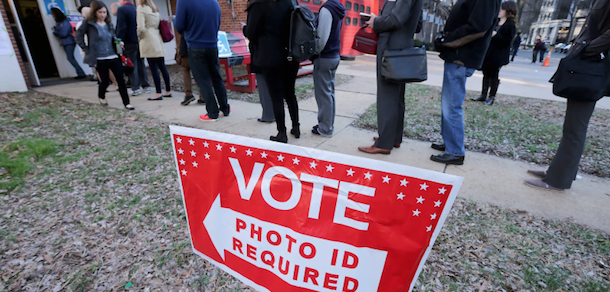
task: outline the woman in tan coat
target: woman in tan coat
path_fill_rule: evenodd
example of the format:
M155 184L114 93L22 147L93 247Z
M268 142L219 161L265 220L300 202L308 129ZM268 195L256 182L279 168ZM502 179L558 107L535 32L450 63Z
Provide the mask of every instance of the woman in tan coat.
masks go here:
M156 95L148 100L161 100L165 97L172 97L171 92L169 73L166 68L164 61L165 51L163 41L159 30L160 18L159 10L151 0L138 0L137 13L137 30L139 41L140 54L142 58L146 58L150 67L156 89ZM162 94L159 70L161 71L165 84L165 94Z

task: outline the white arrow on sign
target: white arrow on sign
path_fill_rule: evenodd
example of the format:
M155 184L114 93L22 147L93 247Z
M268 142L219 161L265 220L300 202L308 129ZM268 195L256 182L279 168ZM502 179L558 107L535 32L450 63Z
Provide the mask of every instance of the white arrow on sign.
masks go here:
M203 222L216 250L225 261L226 251L260 268L271 271L280 278L291 285L319 291L341 291L342 287L346 291L377 291L388 252L364 247L357 247L344 243L318 238L300 233L280 225L260 220L237 212L221 206L220 194L218 194ZM323 287L327 274L338 275L335 282L335 289L328 289ZM314 274L314 269L317 273L316 281L311 280ZM331 219L328 224L333 224Z

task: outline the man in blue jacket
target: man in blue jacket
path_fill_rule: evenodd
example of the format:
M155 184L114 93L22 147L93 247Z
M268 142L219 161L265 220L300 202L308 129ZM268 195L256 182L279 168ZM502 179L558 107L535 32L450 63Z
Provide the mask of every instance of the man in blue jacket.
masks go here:
M433 149L445 152L444 154L432 155L430 159L435 162L458 165L462 165L465 157L464 134L463 104L466 94L466 79L473 75L474 71L482 67L483 60L490 43L500 8L501 0L459 0L453 7L446 23L443 35L435 40L434 47L441 52L440 57L445 61L444 68L444 76L441 97L441 133L443 140L443 144L432 144Z
M119 0L120 6L117 11L117 22L116 31L117 37L124 42L124 47L123 54L132 61L134 65L134 69L132 73L128 74L131 84L132 92L132 96L136 96L141 94L140 86L141 84L148 94L150 91L146 69L142 60L139 55L139 40L137 35L136 8L131 1L133 0Z
M221 18L220 6L216 0L178 0L176 8L176 13L174 21L175 28L186 40L188 48L188 53L189 63L195 80L200 89L201 93L206 105L207 114L200 116L200 120L208 122L214 122L218 120L220 110L227 117L230 113L230 107L227 101L227 95L223 79L220 73L220 68L217 44ZM185 99L183 105L188 104Z

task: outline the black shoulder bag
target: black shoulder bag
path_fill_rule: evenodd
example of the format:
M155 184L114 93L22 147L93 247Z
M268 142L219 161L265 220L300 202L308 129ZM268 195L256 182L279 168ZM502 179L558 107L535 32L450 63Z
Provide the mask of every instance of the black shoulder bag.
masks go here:
M598 100L610 93L610 58L607 51L603 53L600 60L588 60L582 58L582 54L586 46L585 42L582 44L575 44L576 48L567 56L561 60L558 68L552 80L553 84L553 94L572 100L587 102L593 102ZM596 22L589 25L594 40L601 35Z

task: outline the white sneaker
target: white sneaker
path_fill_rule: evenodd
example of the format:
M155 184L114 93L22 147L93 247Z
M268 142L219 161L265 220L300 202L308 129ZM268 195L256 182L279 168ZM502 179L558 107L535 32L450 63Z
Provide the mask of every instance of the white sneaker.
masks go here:
M137 96L141 94L142 92L141 93L140 89L134 90L136 91L132 90L131 92L131 96Z
M151 91L150 87L145 87L144 89L146 93L151 93Z

